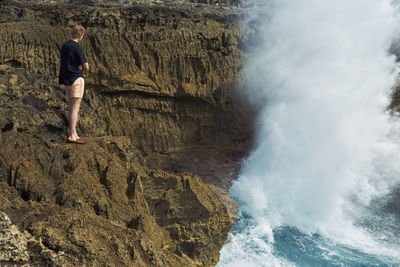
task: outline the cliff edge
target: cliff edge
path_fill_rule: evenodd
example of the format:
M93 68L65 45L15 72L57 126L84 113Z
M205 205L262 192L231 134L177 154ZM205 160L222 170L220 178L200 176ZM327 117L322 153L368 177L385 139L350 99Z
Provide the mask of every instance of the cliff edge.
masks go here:
M133 4L131 0L122 4L117 1L86 1L70 4L63 1L4 1L0 2L0 181L0 265L48 266L213 266L218 262L220 250L234 221L235 205L226 190L237 172L240 159L246 155L251 139L251 112L241 96L238 84L243 54L240 45L237 15L228 2L218 7L196 3L186 3L181 6L150 3ZM84 145L66 144L66 102L64 92L57 82L60 46L68 39L69 26L80 23L87 29L82 45L92 69L86 74L86 87L78 126L80 133L89 142Z

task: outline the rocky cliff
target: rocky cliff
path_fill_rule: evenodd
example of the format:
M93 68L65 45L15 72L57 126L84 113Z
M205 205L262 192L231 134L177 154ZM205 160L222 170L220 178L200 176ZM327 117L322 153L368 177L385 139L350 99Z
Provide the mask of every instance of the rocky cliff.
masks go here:
M175 4L139 3L108 1L42 1L4 1L0 2L0 258L0 265L56 266L213 266L218 262L219 252L235 219L234 215L235 205L225 190L236 173L239 160L246 154L251 136L251 113L240 94L238 83L243 55L240 45L236 11L225 2L218 6L192 3ZM86 89L78 126L80 134L89 141L86 145L66 144L66 102L63 89L57 83L60 47L68 38L69 26L80 23L87 28L82 44L92 69L86 74Z

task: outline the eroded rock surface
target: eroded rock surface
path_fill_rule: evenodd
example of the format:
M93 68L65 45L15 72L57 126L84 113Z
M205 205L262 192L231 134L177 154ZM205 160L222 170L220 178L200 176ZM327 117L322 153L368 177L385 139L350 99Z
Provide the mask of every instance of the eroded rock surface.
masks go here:
M13 225L7 215L1 212L0 213L0 264L9 263L13 262L21 264L28 262L29 258L27 251L27 245L24 241L22 235L18 229Z
M69 26L78 23L83 24L87 29L85 37L81 44L85 51L92 68L86 76L86 94L85 101L88 106L82 114L79 127L84 135L122 135L131 137L132 141L146 151L166 151L170 148L198 145L205 146L231 146L246 142L249 138L249 121L244 115L247 111L239 111L238 101L240 97L233 94L240 73L242 52L238 47L239 30L233 13L218 16L211 13L202 14L201 9L178 10L165 8L148 8L141 6L131 7L123 9L117 8L80 7L64 5L41 5L28 8L23 5L2 6L0 35L3 40L0 45L0 63L15 67L19 67L39 75L48 80L43 86L49 86L51 81L56 82L59 63L59 50L62 43L68 39ZM15 75L5 82L22 84ZM60 122L56 127L65 128Z
M233 223L237 219L234 215L236 206L225 190L237 173L239 160L246 155L250 140L251 110L245 109L237 87L243 54L239 47L239 32L235 12L229 9L212 9L194 5L186 5L180 9L165 6L143 5L100 5L94 1L89 5L71 5L54 1L37 4L25 1L0 1L0 188L0 245L5 248L0 257L1 263L38 266L213 266L218 262L219 252ZM81 135L89 140L86 145L66 144L66 102L63 89L57 84L60 45L68 38L68 27L77 23L82 24L88 29L82 44L92 69L86 75L86 91L80 113L79 128Z

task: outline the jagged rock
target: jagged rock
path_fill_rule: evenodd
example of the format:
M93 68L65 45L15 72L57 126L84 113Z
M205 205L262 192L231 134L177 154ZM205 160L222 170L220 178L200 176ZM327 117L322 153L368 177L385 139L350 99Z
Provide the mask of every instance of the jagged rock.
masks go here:
M148 5L168 5L199 4L204 4L206 8L206 6L210 5L214 5L219 6L219 5L226 6L236 6L242 3L237 0L36 0L36 2L43 3L51 4L60 3L66 3L82 5L97 6L122 6L137 5L138 3ZM19 2L26 3L27 0L14 0L14 2ZM3 0L1 1L7 1Z
M68 39L68 26L77 23L83 24L87 29L82 45L92 68L86 76L86 90L85 105L79 127L84 135L121 135L128 136L139 146L146 151L166 151L171 148L199 145L204 146L231 146L248 142L249 136L250 121L246 115L252 112L241 110L240 96L234 90L239 77L243 52L238 48L239 29L237 23L233 23L234 13L216 15L211 13L204 17L190 10L183 11L160 7L154 8L138 6L121 9L91 7L44 5L29 9L29 4L0 6L0 15L7 21L1 24L0 63L9 67L22 68L28 71L18 78L20 86L29 81L46 78L40 89L44 95L50 86L59 89L55 83L59 64L59 49L62 43ZM15 83L17 77L10 75L7 82Z
M42 244L41 239L37 240L27 232L20 232L18 228L13 224L11 222L9 218L5 213L0 211L0 266L64 266L69 262L66 258L63 252L55 252L47 248Z
M11 263L19 264L23 264L29 261L29 257L27 250L27 245L24 241L20 232L11 222L7 215L0 211L0 265L4 265L6 263L13 264Z
M251 110L244 109L237 89L242 53L239 47L239 31L234 12L209 9L190 5L180 10L163 6L153 7L138 5L101 7L97 5L83 6L54 3L33 4L25 1L2 1L0 8L0 101L0 207L22 234L13 244L22 255L29 255L29 264L34 266L211 266L217 263L221 248L234 221L235 206L226 191L217 187L227 187L237 171L239 159L246 154L250 140ZM66 144L66 102L63 89L57 84L60 45L67 39L68 27L77 22L88 28L83 43L92 70L87 74L86 91L80 114L79 131L89 142L83 146ZM25 264L27 259L17 255L13 261Z
M218 262L218 253L232 224L226 208L215 193L198 176L169 174L162 171L147 170L140 165L140 155L133 155L130 151L130 140L125 137L108 137L90 138L86 146L75 146L47 142L39 137L35 140L30 140L28 136L15 138L16 134L11 132L0 136L2 164L10 167L8 174L1 174L9 179L0 184L0 207L15 221L34 236L40 237L47 248L55 252L61 251L71 257L68 264L78 264L101 265L111 262L117 265L146 266L147 262L164 260L170 266L180 266L183 262L188 266L209 266ZM130 255L135 251L135 258Z

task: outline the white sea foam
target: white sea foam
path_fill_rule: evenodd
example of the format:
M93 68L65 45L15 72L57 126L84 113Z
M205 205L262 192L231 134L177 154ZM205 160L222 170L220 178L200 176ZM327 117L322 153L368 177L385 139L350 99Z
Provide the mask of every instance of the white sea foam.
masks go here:
M247 19L243 22L244 32L254 31L251 27L258 25L258 42L247 48L250 52L245 71L245 82L251 101L260 108L258 122L256 147L243 166L240 177L232 186L231 193L240 203L242 211L251 216L254 225L232 237L232 241L222 249L220 266L280 266L290 264L276 257L270 249L273 242L272 229L281 225L290 225L308 233L318 232L343 244L371 253L381 253L400 258L399 250L384 247L362 229L353 225L354 219L361 217L359 206L366 206L372 198L386 193L400 179L399 121L390 116L387 108L397 69L394 56L388 54L389 48L399 26L395 4L385 0L338 0L332 1L310 0L260 0L257 8L249 12Z

